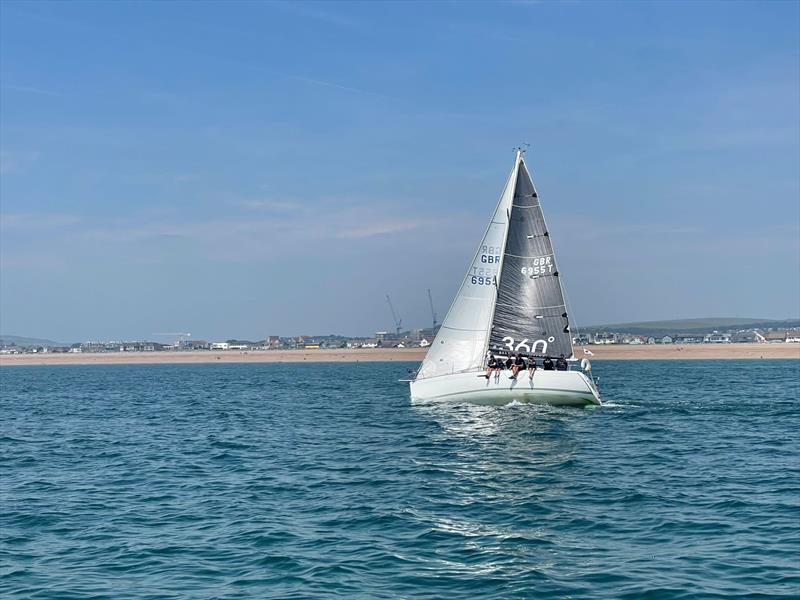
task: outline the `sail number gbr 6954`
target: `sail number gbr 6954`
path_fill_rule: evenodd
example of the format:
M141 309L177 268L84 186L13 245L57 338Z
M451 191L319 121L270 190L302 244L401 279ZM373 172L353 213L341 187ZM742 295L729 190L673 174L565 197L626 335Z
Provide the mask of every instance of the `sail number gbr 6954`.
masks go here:
M479 263L488 266L473 266L470 275L470 283L477 285L497 285L497 268L500 263L502 249L498 246L492 246L482 245L479 257Z

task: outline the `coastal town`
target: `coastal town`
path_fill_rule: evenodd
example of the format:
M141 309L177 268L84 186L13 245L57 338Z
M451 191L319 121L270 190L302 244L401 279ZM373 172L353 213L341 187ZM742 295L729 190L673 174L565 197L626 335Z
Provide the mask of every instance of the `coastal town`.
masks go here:
M10 336L0 337L0 354L93 353L177 352L200 351L235 352L282 350L363 349L399 349L408 348L425 349L433 342L436 330L429 328L396 333L384 331L377 332L371 337L351 337L336 335L312 336L308 335L288 336L268 335L257 341L233 339L214 341L192 338L190 333L176 334L176 339L163 342L144 340L126 340L88 341L69 344L47 344ZM573 341L576 346L599 346L622 345L627 346L709 344L755 344L800 343L800 326L786 327L748 328L654 335L647 335L622 331L594 331L573 335Z

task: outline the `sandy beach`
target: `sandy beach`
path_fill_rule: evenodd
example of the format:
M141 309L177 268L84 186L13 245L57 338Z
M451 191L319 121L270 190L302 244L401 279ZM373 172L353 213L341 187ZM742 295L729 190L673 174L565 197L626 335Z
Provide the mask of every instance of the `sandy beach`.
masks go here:
M352 362L396 361L418 362L422 360L426 353L424 349L376 349L331 349L252 351L193 351L169 352L70 353L0 355L0 366L27 365L44 365L137 364L247 363ZM592 360L660 360L664 359L681 360L708 359L800 359L800 344L769 344L627 345L587 346L592 355L586 355L581 347L576 347L575 355L580 358L587 356Z

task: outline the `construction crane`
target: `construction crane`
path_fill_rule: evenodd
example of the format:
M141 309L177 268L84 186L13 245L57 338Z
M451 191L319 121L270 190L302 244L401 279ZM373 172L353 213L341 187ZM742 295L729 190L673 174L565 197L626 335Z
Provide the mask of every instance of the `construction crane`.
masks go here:
M396 336L399 339L402 326L402 319L398 317L396 312L394 308L389 295L387 293L386 298L395 324Z
M435 334L437 323L437 316L435 312L430 288L428 288L427 291L432 318L432 332Z

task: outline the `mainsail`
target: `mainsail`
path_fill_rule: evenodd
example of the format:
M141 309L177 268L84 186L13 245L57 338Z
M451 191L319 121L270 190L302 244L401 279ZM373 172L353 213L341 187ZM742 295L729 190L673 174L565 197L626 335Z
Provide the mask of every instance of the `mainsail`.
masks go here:
M471 370L482 367L484 361L487 341L497 289L497 279L514 191L520 160L514 166L485 233L472 260L456 296L417 374L417 380Z
M509 223L489 341L489 350L504 355L517 351L527 355L559 357L560 353L569 358L572 354L572 342L560 278L550 238L536 191L523 160L519 155L517 175L512 205L508 214Z
M483 366L487 350L504 355L514 352L539 356L572 356L572 347L566 310L552 246L535 189L520 152L490 222L455 298L417 374L417 380L478 369Z

